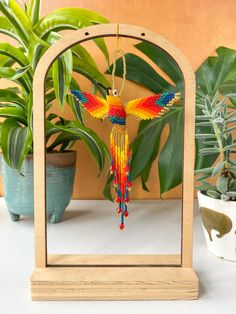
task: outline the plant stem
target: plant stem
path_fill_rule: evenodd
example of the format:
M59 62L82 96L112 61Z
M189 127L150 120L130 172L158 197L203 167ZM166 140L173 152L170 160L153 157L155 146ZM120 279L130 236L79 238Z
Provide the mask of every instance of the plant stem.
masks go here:
M220 157L223 162L225 158L223 149L223 145L220 134L219 128L217 124L217 123L214 122L214 120L212 120L212 124L216 138L219 146L220 152Z
M222 140L221 131L226 131L225 130L226 128L225 119L225 115L224 118L224 124L222 130L220 130L220 129L217 123L212 118L212 124L213 128L218 144L220 151L220 160L224 162L224 166L222 171L225 176L228 176L228 170L227 172L228 164L227 157L225 153L224 152L224 146Z

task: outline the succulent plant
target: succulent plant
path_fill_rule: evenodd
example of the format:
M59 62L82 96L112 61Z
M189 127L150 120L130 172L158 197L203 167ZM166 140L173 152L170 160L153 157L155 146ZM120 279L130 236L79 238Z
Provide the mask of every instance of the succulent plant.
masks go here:
M211 167L196 170L195 173L197 177L196 181L198 182L196 189L200 190L203 193L213 198L220 199L225 201L236 200L236 162L233 155L236 153L236 140L233 133L236 129L236 110L234 106L229 105L227 97L223 97L217 92L212 99L208 96L203 96L197 105L202 112L202 115L196 116L196 126L201 126L203 131L204 127L208 128L208 133L197 133L196 138L201 140L205 147L200 150L200 154L207 155L218 154L219 156L215 164ZM209 134L209 127L211 131Z

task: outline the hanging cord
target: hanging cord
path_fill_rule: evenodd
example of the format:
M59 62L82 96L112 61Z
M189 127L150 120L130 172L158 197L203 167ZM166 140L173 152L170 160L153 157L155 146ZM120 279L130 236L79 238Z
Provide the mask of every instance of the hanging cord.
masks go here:
M120 54L122 58L123 66L123 78L122 83L119 94L120 96L122 93L124 88L126 77L126 62L123 50L119 48L119 38L120 40L119 33L119 24L117 24L116 42L116 49L113 55L113 61L112 78L112 89L115 89L115 77L116 67L117 55Z

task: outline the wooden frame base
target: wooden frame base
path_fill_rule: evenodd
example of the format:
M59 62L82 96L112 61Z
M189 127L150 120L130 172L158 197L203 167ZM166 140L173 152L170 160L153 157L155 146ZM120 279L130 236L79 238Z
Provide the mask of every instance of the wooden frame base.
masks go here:
M181 267L181 255L175 254L157 254L153 255L147 254L89 254L48 254L47 259L47 266L105 266L116 266L125 266L123 267L129 266L134 267L143 266L147 266L151 267L156 266L166 266Z
M178 300L197 299L198 295L198 279L192 268L174 267L130 267L58 267L36 268L31 278L31 294L32 300Z
M198 278L191 268L179 267L180 255L96 255L48 254L48 267L44 268L36 268L31 277L31 292L32 300L165 300L188 299L196 299L198 296Z

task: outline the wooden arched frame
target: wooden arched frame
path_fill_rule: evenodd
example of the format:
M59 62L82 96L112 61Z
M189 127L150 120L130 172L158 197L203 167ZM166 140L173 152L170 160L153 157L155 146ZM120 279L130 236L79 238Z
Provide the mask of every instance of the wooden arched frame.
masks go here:
M198 279L192 269L192 239L194 175L194 126L195 104L195 78L193 70L185 57L170 41L155 33L142 28L130 25L119 24L119 36L150 42L162 49L177 63L183 75L185 90L184 126L183 183L182 226L181 256L165 255L146 255L90 256L84 257L73 255L47 256L46 207L45 146L45 78L52 63L65 51L75 45L99 37L114 37L117 33L117 24L103 24L88 27L72 32L51 46L42 57L35 72L33 86L33 114L34 136L34 199L35 221L35 270L31 279L32 299L42 300L55 299L151 299L196 298L198 291Z

